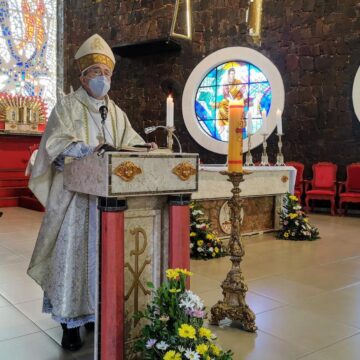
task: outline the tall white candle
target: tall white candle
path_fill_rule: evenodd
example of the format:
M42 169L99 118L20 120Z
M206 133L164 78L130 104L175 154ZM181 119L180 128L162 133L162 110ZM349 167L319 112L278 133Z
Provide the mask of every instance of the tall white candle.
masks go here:
M247 133L248 135L253 133L252 119L252 115L250 111L248 112L247 125Z
M169 127L173 127L174 125L174 103L171 94L167 97L167 104L166 121L166 126Z
M283 134L282 129L282 113L280 109L277 109L276 115L277 131L278 134L281 135Z
M261 113L263 122L262 127L262 134L267 134L267 122L266 111L264 108Z

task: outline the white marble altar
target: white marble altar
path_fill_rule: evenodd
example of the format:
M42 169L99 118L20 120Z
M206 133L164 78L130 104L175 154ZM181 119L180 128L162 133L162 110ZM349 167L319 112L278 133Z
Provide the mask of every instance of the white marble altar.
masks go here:
M244 234L257 232L266 230L275 230L279 228L279 212L281 208L284 194L288 192L293 193L295 184L296 174L296 168L285 166L270 166L266 167L262 166L243 167L252 173L245 176L245 181L241 183L241 196L246 199L259 200L273 198L274 200L273 218L272 225L266 227L266 229L260 227L256 228L256 224L252 225L251 230L245 230ZM215 229L219 229L218 233L221 237L227 235L223 230L222 222L223 215L220 210L225 205L226 200L230 198L232 186L230 182L227 181L227 177L221 174L220 171L227 171L226 167L222 165L201 165L199 171L199 189L197 193L194 193L192 198L201 202L201 204L208 208L212 208L211 215L209 210L207 214L212 222ZM246 210L244 212L244 219L247 215ZM214 215L215 207L218 213ZM261 213L257 216L261 218ZM257 220L250 220L253 222Z

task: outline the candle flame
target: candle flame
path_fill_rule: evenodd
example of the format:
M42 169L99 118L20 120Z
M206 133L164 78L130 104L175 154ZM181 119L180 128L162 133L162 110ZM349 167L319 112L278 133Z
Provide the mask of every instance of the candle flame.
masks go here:
M169 92L168 99L173 99L171 92L170 94Z

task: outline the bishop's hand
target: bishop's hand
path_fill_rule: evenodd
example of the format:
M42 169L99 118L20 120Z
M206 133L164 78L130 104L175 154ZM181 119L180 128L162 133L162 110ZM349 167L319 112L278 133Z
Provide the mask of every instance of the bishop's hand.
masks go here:
M95 149L94 152L96 152L99 156L104 154L106 152L112 151L116 151L117 149L113 146L109 144L105 143L101 143L103 144L99 144Z

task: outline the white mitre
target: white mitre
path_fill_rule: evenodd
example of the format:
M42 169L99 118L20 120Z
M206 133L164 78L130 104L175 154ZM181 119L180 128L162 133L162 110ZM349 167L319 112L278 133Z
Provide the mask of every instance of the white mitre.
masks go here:
M115 64L115 58L113 53L110 47L107 43L102 37L97 34L94 34L83 43L78 50L75 55L75 59L80 67L81 72L95 64L104 64L108 66L113 71Z

